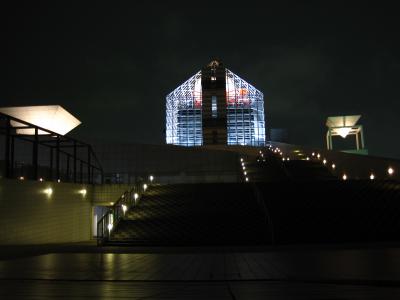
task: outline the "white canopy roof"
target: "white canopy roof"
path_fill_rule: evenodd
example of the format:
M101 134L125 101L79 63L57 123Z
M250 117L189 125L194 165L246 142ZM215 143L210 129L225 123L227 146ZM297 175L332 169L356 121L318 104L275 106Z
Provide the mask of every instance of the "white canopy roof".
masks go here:
M326 122L326 126L330 128L337 127L350 127L355 126L359 119L360 119L361 115L352 115L348 116L332 116L328 117Z
M30 123L61 135L65 135L66 134L82 123L71 114L59 105L46 105L44 106L29 106L7 107L0 108L0 112L11 116L26 122ZM34 134L34 129L17 129L17 134ZM23 124L12 120L11 125L14 126L26 126ZM45 134L47 133L39 130L39 134Z

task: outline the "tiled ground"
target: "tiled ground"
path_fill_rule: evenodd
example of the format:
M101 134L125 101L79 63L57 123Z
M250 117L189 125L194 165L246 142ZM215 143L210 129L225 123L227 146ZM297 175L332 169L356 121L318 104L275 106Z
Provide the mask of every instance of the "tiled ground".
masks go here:
M227 252L219 251L204 253L199 252L173 253L54 253L0 261L0 299L50 299L57 298L88 299L92 298L113 299L131 298L136 299L400 299L400 249L395 248L379 249L330 249L316 250L308 249L292 251L236 252Z

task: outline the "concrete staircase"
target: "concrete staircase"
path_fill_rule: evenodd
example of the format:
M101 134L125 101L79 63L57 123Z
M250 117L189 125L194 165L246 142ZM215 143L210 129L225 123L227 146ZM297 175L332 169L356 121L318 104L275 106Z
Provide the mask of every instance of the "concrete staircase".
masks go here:
M267 244L271 243L265 215L255 198L251 184L231 184L217 183L215 184L185 184L160 186L152 187L148 193L140 200L140 204L133 209L128 211L124 219L120 221L107 244L114 245L252 245Z

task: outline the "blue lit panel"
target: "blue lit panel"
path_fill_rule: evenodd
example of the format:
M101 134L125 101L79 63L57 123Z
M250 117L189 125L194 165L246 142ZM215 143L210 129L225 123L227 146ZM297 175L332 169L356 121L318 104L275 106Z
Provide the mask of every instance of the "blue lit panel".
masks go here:
M254 87L226 68L226 86L227 108L227 145L238 145L261 146L265 144L265 132L264 105L263 94Z
M201 77L201 72L199 72L193 76L177 88L166 97L166 140L167 144L171 144L183 146L199 146L203 144L202 129L202 100Z

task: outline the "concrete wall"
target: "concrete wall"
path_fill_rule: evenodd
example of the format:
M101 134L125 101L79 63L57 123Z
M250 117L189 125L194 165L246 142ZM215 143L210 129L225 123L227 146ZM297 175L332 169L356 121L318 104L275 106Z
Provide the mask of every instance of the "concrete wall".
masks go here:
M115 203L124 192L132 189L133 185L131 184L104 184L102 185L95 185L93 188L93 205L104 206L110 206L111 202Z
M61 243L85 241L89 240L91 236L91 202L93 194L92 187L78 184L62 183L57 183L0 179L0 244L30 244ZM51 187L53 191L52 195L48 195L43 191ZM84 196L78 192L85 188L88 193Z
M239 154L234 151L229 151L225 148L183 147L168 145L148 145L99 142L94 141L91 144L104 169L106 183L134 183L135 180L146 179L149 175L153 175L159 179L158 183L167 183L218 182L236 182L241 180L241 170L239 160Z

